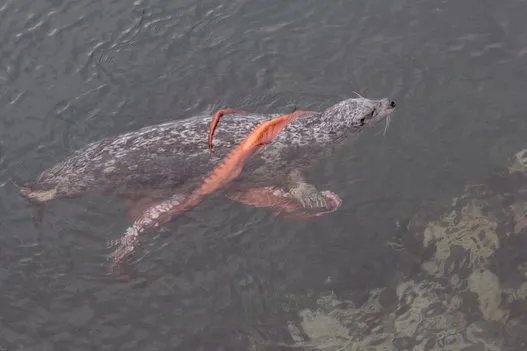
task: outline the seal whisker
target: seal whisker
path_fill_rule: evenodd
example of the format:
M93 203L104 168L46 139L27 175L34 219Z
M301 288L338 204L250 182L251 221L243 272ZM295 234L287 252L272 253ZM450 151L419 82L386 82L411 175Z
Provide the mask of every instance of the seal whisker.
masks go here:
M357 97L365 99L364 98L364 97L355 91L352 91L353 93L357 95Z
M385 136L390 124L391 118L391 116L387 116L385 124L384 133L383 131L383 136Z

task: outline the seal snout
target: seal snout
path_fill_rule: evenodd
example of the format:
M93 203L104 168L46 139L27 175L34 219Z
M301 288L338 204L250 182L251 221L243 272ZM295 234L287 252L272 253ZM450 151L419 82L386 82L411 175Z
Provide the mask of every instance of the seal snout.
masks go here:
M387 98L384 98L378 101L381 107L388 110L395 109L396 105L395 101L391 99Z

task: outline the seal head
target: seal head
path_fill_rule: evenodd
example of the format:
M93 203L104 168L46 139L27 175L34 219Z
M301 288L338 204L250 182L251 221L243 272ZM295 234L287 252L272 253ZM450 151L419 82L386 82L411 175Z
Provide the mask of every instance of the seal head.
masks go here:
M344 100L330 107L323 111L321 116L322 124L328 133L335 134L342 137L342 134L357 133L362 131L369 127L375 126L384 119L389 117L394 110L396 106L394 101L386 98L375 100L360 97Z

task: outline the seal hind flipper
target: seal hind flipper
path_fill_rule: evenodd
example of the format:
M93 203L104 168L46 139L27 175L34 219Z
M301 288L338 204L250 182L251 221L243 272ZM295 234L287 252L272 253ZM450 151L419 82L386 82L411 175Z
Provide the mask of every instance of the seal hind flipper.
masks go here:
M23 185L19 185L18 183L13 180L11 182L21 196L29 201L41 203L49 201L55 199L57 196L57 189L54 187L48 189L44 188L38 189L36 185L31 183L27 183Z
M42 203L50 200L53 198L40 197L40 202L38 197L31 197L31 195L35 193L29 186L28 184L22 185L12 177L8 180L18 192L24 200L27 200L32 210L31 218L33 226L38 234L38 237L40 237L42 232L41 232L44 215Z
M34 201L41 202L46 202L55 199L57 191L53 188L49 190L37 190L35 191L28 188L22 187L24 188L20 188L20 193L26 198Z

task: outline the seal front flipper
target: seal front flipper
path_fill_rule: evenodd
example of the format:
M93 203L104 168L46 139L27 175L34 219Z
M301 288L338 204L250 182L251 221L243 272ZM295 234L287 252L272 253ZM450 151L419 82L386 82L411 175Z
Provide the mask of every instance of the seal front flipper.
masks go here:
M305 182L298 182L295 186L290 189L291 195L300 203L303 208L310 209L327 209L331 207L329 200L313 185Z
M334 212L342 205L342 201L338 195L330 191L325 190L320 193L331 203L330 207L325 210L317 211L313 212L311 208L309 211L297 211L294 213L289 213L286 211L280 211L276 213L277 216L281 216L285 218L292 219L310 219L320 217L327 214Z
M330 209L332 205L330 200L324 196L324 194L320 191L313 185L307 182L305 178L299 170L294 170L296 171L291 172L289 179L290 183L289 191L294 198L300 203L303 208L308 209Z
M291 194L290 192L282 188L274 186L269 186L265 187L258 187L241 190L231 190L226 193L226 197L234 201L250 206L261 208L273 208L275 211L275 215L291 219L307 219L319 217L337 210L343 202L336 194L329 191L322 191L321 193L330 204L330 208L326 210L317 212L310 211L311 213L306 212L305 210Z

